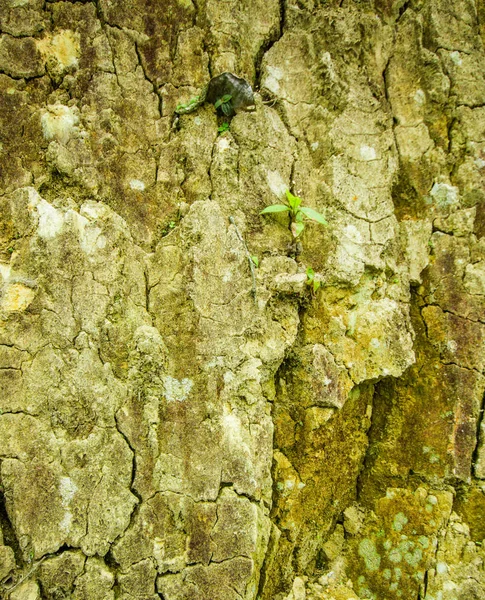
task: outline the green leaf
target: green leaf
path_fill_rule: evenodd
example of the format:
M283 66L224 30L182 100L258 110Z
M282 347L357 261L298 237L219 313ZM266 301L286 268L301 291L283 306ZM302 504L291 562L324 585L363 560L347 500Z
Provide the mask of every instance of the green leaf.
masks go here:
M226 94L220 98L214 103L214 107L217 109L218 108L222 105L228 103L229 103L232 98L232 95Z
M295 238L297 238L303 231L305 227L304 223L293 222L292 224L291 222L291 230L294 237Z
M192 98L186 103L185 104L183 103L178 104L176 108L176 111L182 110L188 108L199 101L199 96L195 96L197 97Z
M223 113L225 116L229 116L231 113L232 108L230 102L226 102L228 103L224 103L221 105L221 109Z
M257 256L253 255L251 255L251 259L254 264L258 269L259 266L259 260Z
M328 225L327 221L326 220L323 215L313 209L312 209L308 207L300 207L300 209L299 209L306 217L323 225Z
M297 211L295 215L294 216L296 222L303 222L303 214L300 209L297 209Z
M307 277L307 284L312 285L313 291L315 294L317 291L321 286L321 282L315 279L315 273L313 269L314 268L308 267L306 271Z
M289 206L292 208L296 215L296 209L300 206L301 202L301 198L295 196L288 190L286 190L286 195L288 202Z
M221 126L218 127L218 131L219 133L223 133L229 130L229 123L227 122L223 122Z
M261 214L277 213L282 212L289 212L291 208L286 205L281 205L275 204L277 205L271 205L263 209L260 213Z

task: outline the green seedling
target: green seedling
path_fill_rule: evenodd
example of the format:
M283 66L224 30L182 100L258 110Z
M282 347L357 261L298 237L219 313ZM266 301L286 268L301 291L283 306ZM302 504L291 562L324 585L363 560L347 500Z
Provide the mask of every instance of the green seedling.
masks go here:
M301 235L305 227L305 219L309 219L323 225L327 226L328 224L323 215L311 208L307 207L301 206L302 199L295 196L287 189L286 194L288 204L279 204L271 205L262 210L259 214L271 214L275 213L288 212L290 217L290 230L295 240Z
M250 256L251 260L256 267L257 269L259 266L259 260L257 256L253 255Z
M161 236L164 237L169 233L176 227L177 223L175 220L171 220L161 231Z
M321 286L321 282L315 279L315 274L314 270L310 267L308 267L306 271L307 279L307 284L313 288L313 292L316 293Z
M184 104L182 103L178 104L176 108L176 112L177 112L188 109L199 102L199 96L197 96L191 99L190 99L188 103Z
M214 104L216 111L219 107L225 116L229 116L232 112L232 107L231 103L232 95L228 94L226 94L217 100Z
M228 122L223 122L221 126L218 127L218 131L219 133L223 133L227 131L229 131L229 127L230 127Z

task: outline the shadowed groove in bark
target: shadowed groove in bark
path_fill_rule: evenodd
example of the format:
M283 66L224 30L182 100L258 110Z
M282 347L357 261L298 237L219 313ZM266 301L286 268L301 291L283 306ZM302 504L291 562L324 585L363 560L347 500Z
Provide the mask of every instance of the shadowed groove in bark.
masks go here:
M23 566L24 562L22 552L13 526L8 515L5 498L3 491L0 491L0 525L4 540L4 545L10 546L14 552L15 558L18 565Z

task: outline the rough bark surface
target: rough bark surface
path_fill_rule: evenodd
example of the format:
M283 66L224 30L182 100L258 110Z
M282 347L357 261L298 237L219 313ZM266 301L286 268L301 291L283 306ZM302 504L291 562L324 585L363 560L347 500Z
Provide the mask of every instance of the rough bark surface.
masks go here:
M117 0L78 1L0 0L0 584L2 597L14 600L352 600L473 600L485 597L485 421L481 421L485 384L485 7L483 0ZM214 76L227 71L246 79L255 89L255 111L236 111L227 132L211 103L177 117L174 109L197 95ZM325 214L329 227L308 223L296 257L286 216L260 217L263 207L282 202L286 189L303 198L303 205ZM305 271L311 266L321 287L313 292ZM258 258L254 284L247 253Z

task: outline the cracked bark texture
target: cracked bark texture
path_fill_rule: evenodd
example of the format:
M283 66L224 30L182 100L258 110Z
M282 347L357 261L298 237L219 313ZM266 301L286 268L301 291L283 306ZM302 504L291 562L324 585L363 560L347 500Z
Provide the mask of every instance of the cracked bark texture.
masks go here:
M306 600L384 599L463 600L485 598L485 423L482 419L485 377L485 5L482 0L241 0L87 1L0 0L0 594L12 600ZM219 119L210 104L174 120L175 107L195 96L211 78L227 70L245 78L255 89L256 111L236 113L227 131L218 136ZM303 204L326 214L329 228L308 224L298 260L291 257L287 219L258 215L265 206L283 201L286 188L303 197ZM255 299L245 244L259 260ZM322 286L312 295L306 281L306 267L313 267Z

